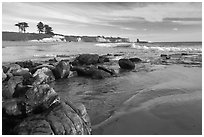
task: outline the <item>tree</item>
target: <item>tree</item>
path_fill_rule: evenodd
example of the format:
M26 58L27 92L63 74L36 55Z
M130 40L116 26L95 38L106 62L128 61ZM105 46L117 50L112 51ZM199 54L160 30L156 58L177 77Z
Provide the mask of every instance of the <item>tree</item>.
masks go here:
M54 34L52 28L53 27L51 27L48 25L44 25L45 30L45 34L49 34L53 35Z
M19 29L19 33L21 31L20 26L20 24L18 23L14 25L17 26Z
M40 21L37 25L37 26L39 33L44 32L44 24L41 22Z
M21 22L17 24L14 25L17 26L18 26L19 30L19 32L24 32L25 33L26 32L26 28L30 26L27 25L29 24L25 22Z

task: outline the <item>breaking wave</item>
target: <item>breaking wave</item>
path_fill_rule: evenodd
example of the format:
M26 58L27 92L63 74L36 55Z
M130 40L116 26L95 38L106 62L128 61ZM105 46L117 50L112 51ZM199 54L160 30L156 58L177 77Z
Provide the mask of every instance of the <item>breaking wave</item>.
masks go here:
M110 47L114 48L116 47L131 48L146 50L152 50L167 51L171 52L178 51L176 52L183 51L187 51L192 52L190 51L202 52L202 47L196 46L192 47L194 46L185 47L187 46L161 46L158 45L157 47L157 44L152 44L142 45L135 43L100 43L96 44L96 46L103 47Z

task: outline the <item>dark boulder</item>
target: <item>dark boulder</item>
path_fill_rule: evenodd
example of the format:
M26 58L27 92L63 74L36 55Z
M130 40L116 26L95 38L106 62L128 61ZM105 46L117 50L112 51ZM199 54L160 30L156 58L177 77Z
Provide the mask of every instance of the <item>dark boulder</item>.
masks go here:
M33 68L34 68L40 65L41 65L41 63L37 63L30 60L26 61L22 61L16 62L14 63L17 64L21 66L23 68L28 68L30 72Z
M76 71L78 75L79 76L83 76L90 77L94 79L102 79L108 77L112 76L111 75L111 74L103 70L98 69L95 67L87 67L75 66L70 70L75 71Z
M129 60L135 63L139 63L143 61L139 58L135 58L137 57L133 58L129 58Z
M35 80L33 84L34 85L38 85L42 83L49 83L55 80L55 78L51 70L46 67L44 67L42 68L37 70L33 75L33 76Z
M53 105L53 104L61 102L60 101L60 100L57 93L55 92L53 88L46 84L41 84L43 85L38 85L31 88L26 92L25 96L26 112L27 113L29 113L33 111L36 112L42 112L42 111L47 109Z
M87 118L88 115L84 106L82 106L78 108L82 113L78 113L73 110L68 104L64 103L60 103L59 105L50 110L48 110L40 114L29 117L22 121L14 130L16 134L23 135L87 135L91 134L91 129L90 122L89 118Z
M24 85L21 83L20 83L16 85L15 90L15 91L12 96L14 98L25 97L25 94L28 90L29 89L32 87L34 87L29 85Z
M97 64L99 59L99 55L95 54L82 54L77 57L76 58L72 64L73 65L86 65Z
M13 95L15 91L15 89L18 84L22 84L23 80L23 76L15 76L13 77L12 77L9 79L7 85L8 83L8 93L4 93L7 94L4 96L9 97L11 98Z
M170 56L166 54L162 54L159 56L163 59L170 59Z
M70 66L69 62L61 61L56 65L56 66L54 70L53 69L53 74L54 74L56 79L65 78L67 78L69 76L70 70Z
M116 72L112 69L107 68L103 66L98 66L98 69L102 70L111 74L112 75L116 75Z
M110 61L108 57L105 55L101 55L103 56L99 56L98 63L100 63L109 62Z
M119 63L120 68L125 69L134 69L135 68L135 64L131 61L128 59L120 59L118 63Z

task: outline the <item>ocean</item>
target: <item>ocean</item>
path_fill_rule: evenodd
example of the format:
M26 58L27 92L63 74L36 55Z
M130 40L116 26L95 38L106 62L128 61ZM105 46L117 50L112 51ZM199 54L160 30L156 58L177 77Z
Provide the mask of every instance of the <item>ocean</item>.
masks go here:
M88 53L94 53L102 55L102 54L113 53L113 54L122 53L127 57L136 56L145 59L150 59L153 57L159 56L161 53L166 54L174 52L175 53L180 53L184 52L191 53L198 53L198 54L202 53L202 42L163 42L147 43L141 44L143 43L85 43L81 42L75 43L76 42L64 43L47 43L25 42L13 42L3 41L2 46L2 52L3 62L10 62L15 61L32 59L35 60L40 60L47 59L59 56L75 56L79 54Z
M160 54L171 54L184 53L190 56L190 59L196 55L202 56L202 42L166 42L148 43L144 44L140 43L71 43L43 43L21 42L3 42L2 55L3 59L3 63L30 59L35 61L52 59L55 57L71 59L82 53L93 53L101 55L111 54L111 64L102 64L115 70L119 77L112 77L104 79L94 79L76 76L72 76L66 79L57 80L50 84L55 90L61 98L72 101L74 103L82 103L85 105L91 120L92 128L92 134L97 135L123 135L127 134L134 135L177 135L202 134L202 57L198 60L201 65L197 66L182 64L168 64L154 63L153 60L160 59ZM135 69L130 71L121 70L118 64L118 59L124 58L137 57L141 58L144 62L135 65Z

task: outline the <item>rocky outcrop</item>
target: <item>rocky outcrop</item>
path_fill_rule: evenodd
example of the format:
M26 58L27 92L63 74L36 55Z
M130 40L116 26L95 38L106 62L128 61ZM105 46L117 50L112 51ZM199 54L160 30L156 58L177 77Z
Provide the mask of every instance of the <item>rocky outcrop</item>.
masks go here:
M130 69L130 70L135 68L135 64L131 61L128 59L121 59L118 61L120 68L125 69Z
M84 105L73 104L69 101L64 100L62 101L54 89L50 87L47 83L51 82L55 80L55 78L66 78L69 74L70 70L70 66L68 62L64 61L60 61L56 66L48 65L40 65L30 69L22 67L16 64L9 65L4 67L2 88L3 92L2 114L3 134L24 134L28 135L41 134L68 135L72 134L76 135L81 134L91 134L91 126L90 121ZM53 74L54 71L57 72L55 76ZM33 76L31 73L32 70Z

